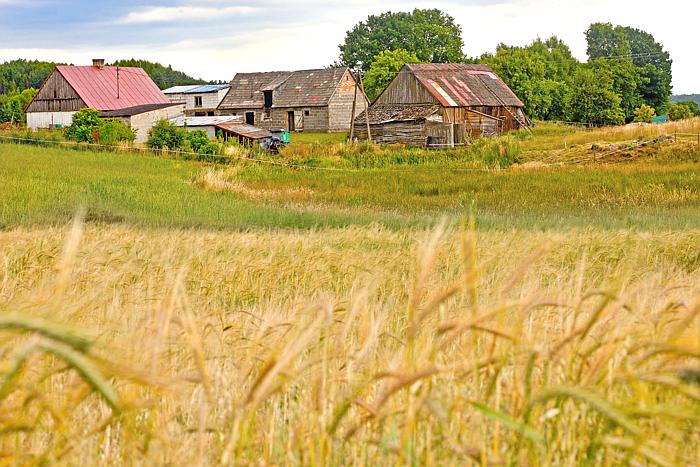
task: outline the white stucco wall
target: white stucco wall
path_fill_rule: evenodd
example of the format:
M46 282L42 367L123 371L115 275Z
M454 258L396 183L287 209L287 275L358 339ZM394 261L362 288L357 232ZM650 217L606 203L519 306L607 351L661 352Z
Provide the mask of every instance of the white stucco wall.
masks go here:
M159 120L164 119L168 120L183 115L184 107L182 104L173 106L132 116L130 119L130 127L136 131L135 143L143 143L147 141L149 131Z
M69 112L31 112L27 113L27 127L33 130L43 128L52 128L58 125L60 125L65 128L71 125L73 116L76 112L73 111Z

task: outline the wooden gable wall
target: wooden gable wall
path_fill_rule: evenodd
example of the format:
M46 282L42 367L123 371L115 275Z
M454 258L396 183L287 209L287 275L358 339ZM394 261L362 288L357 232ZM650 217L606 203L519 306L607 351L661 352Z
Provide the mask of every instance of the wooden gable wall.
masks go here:
M27 112L70 112L77 111L87 106L84 102L72 87L58 71L54 70L43 85L34 99L27 108Z
M376 104L440 104L440 102L429 92L425 88L412 73L402 70L377 99Z

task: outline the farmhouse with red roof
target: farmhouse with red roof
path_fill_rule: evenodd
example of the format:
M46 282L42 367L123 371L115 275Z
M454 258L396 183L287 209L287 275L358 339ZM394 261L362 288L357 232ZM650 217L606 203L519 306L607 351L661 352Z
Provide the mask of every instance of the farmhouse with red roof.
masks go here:
M93 66L56 66L26 110L28 127L34 130L40 128L58 128L70 126L74 113L83 108L89 108L100 111L103 117L118 118L137 132L136 142L146 141L148 130L159 120L173 118L183 114L183 105L171 103L142 68L104 66L104 60L93 60Z
M354 124L353 139L367 139L368 126L373 141L380 143L397 143L417 146L450 147L464 143L469 137L500 134L504 132L529 127L524 111L524 105L506 84L487 65L457 64L409 64L404 67L368 110L357 117Z

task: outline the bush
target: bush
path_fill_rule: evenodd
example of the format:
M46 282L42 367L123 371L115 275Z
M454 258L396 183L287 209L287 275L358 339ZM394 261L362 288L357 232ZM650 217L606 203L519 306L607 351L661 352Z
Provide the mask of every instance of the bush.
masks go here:
M656 112L654 108L643 103L640 107L635 110L635 116L633 121L636 122L646 123L650 122L652 118L656 116Z
M163 119L155 123L154 127L149 130L147 144L148 147L154 149L163 149L178 150L182 149L184 143L187 137L187 131L174 125L167 120Z
M99 143L107 145L111 145L122 142L133 143L136 137L135 131L126 125L119 119L105 119L101 121L99 128Z
M99 111L87 108L81 109L73 115L72 123L65 133L66 138L79 142L95 142L96 139L99 139L99 134L96 135L100 125L100 115Z
M677 121L686 119L694 117L694 112L689 106L684 103L679 103L671 105L669 112L670 119L673 121Z
M188 133L187 137L187 141L191 150L200 154L212 155L216 153L216 147L210 140L207 133L202 130L197 130Z

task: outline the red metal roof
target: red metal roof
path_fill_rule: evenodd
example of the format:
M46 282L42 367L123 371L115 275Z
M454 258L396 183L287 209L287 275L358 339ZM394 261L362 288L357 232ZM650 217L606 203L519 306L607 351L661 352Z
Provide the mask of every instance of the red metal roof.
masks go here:
M487 65L471 64L406 64L406 69L415 76L422 85L445 107L506 106L524 107L524 105L506 84Z
M57 66L56 69L67 81L89 108L100 110L116 110L151 104L166 104L170 101L160 90L143 69L131 67L119 67L119 85L117 90L117 67L73 66Z

